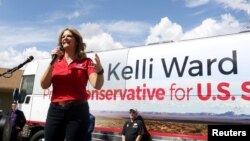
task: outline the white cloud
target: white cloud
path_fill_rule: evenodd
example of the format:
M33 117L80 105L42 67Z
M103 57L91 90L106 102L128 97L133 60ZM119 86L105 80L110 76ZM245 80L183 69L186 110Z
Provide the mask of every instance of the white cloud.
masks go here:
M221 16L221 20L219 21L214 20L216 19L209 18L203 21L202 24L189 31L186 32L182 38L183 39L199 38L204 37L226 34L235 33L243 30L243 26L232 16L229 14L225 14Z
M104 32L99 24L93 23L85 23L80 25L80 29L81 33L84 38L92 38L92 37L103 33Z
M31 44L35 44L37 45L41 44L54 43L58 40L55 38L57 33L53 33L53 30L49 29L50 28L45 29L32 27L26 27L0 26L0 38L1 43L0 46L0 67L9 68L16 66L24 61L30 56L32 55L36 59L42 58L46 58L50 56L49 52L39 50L35 47L31 47Z
M114 33L130 35L137 36L142 34L150 28L150 25L146 23L140 22L134 22L122 21L118 21L116 22L106 23L102 23L101 26L109 32Z
M31 55L36 59L46 58L50 57L50 49L48 52L39 50L35 47L28 47L23 50L24 46L28 46L30 44L35 44L57 43L57 32L53 29L42 30L38 28L26 27L21 27L16 28L5 26L0 26L0 32L5 34L0 34L0 38L1 42L0 47L0 67L10 68L21 63L22 62ZM87 45L87 51L93 51L110 50L124 47L119 42L115 42L111 35L103 31L100 25L96 24L92 24L82 24L79 30L82 34ZM22 51L15 48L22 46Z
M146 44L157 42L169 41L172 40L174 41L182 39L189 39L206 37L225 34L236 33L244 30L244 25L240 24L240 22L235 19L232 15L228 14L223 14L225 15L221 15L221 19L217 20L216 20L212 18L205 19L200 25L186 32L182 31L182 27L178 24L177 23L173 23L166 17L161 19L160 23L156 24L155 26L151 28L150 33L151 34L147 37Z
M91 14L92 12L93 11L101 7L97 5L97 4L90 1L90 2L83 0L77 0L73 5L74 9L78 9L77 10L80 14L85 16Z
M87 48L86 51L96 51L111 50L120 48L124 48L123 47L119 42L115 42L112 37L108 34L107 33L103 33L98 35L91 37L93 38L87 39L86 40L87 44Z
M192 16L197 16L201 15L207 11L203 9L204 10L201 10L192 14Z
M46 14L41 16L40 19L44 19L43 22L44 23L52 23L59 20L64 19L66 19L64 18L68 16L64 16L67 14L60 12L53 12L55 13L51 13L48 15Z
M100 23L101 28L106 32L111 35L114 36L114 40L118 40L123 43L123 45L127 47L132 46L137 46L143 42L149 33L149 30L151 26L150 24L144 22L132 21L114 21L112 22L104 22Z
M173 40L174 41L179 39L182 35L182 28L179 24L175 23L173 23L166 17L164 18L162 18L159 24L156 25L150 29L150 34L147 38L146 40L146 44L152 43L156 42L169 41Z
M51 57L51 56L50 52L38 50L36 47L32 47L30 48L26 48L24 52L23 53L24 56L33 56L35 60L36 59L42 59Z
M146 44L155 42L159 42L173 40L204 37L216 35L221 34L226 34L240 31L243 29L241 24L234 17L229 14L221 15L221 19L217 20L212 18L205 19L200 25L184 33L182 27L177 23L172 22L166 17L161 19L159 23L150 28L149 25L142 22L131 22L123 21L96 23L87 23L81 24L79 30L82 34L87 45L87 51L93 51L110 50L124 47L120 42L115 41L112 35L119 36L127 37L129 41L133 41L132 38L141 37L146 33L151 32L146 39ZM24 44L45 43L57 43L57 29L46 28L46 29L41 28L29 27L16 27L0 26L0 33L5 33L0 35L0 42L1 40L0 49L0 67L5 67L9 68L14 66L24 61L28 56L33 55L35 59L41 58L45 58L50 56L49 52L39 50L35 47L29 47L22 51L21 52L13 48ZM78 12L75 12L71 15L72 18L80 16Z
M122 45L131 46L140 44L138 42L141 44L147 35L149 31L150 27L150 25L146 23L142 22L130 21L132 22L126 21L112 21L114 22L110 22L90 23L85 23L81 25L81 29L84 36L84 37L88 38L92 38L94 36L104 33L109 35L112 36L113 40L118 40L124 44Z
M207 4L209 1L210 0L185 0L186 4L186 6L192 8L192 7L196 7Z
M3 68L12 68L17 66L26 60L29 56L33 56L35 60L36 59L46 58L50 57L50 53L49 53L45 51L36 50L38 49L35 47L30 47L32 48L28 48L22 52L20 52L12 48L8 48L5 50L0 52L0 63L1 61L0 67Z
M110 34L104 32L101 27L100 25L96 24L86 23L88 24L82 24L80 27L80 31L83 36L86 43L87 43L87 47L86 51L99 51L115 49L119 48L123 48L123 47L119 42L115 42Z
M225 8L230 8L234 10L239 10L246 11L247 13L249 6L249 4L248 0L217 0L215 1L223 5L224 5Z
M80 15L81 14L77 11L74 12L66 16L69 20L76 18L78 18Z
M77 0L77 1L71 3L73 4L69 6L73 9L75 10L73 11L69 11L65 10L55 11L50 13L46 13L40 17L40 19L44 19L43 22L46 23L51 23L62 20L70 20L82 17L83 16L85 16L91 13L93 10L98 8L98 6L94 4L86 2L86 1L81 0Z
M75 11L71 13L67 13L59 11L53 13L49 13L49 15L46 15L46 14L41 17L43 20L44 18L43 23L51 23L61 20L66 20L64 19L70 20L75 19L79 17L81 16L79 15L81 15L79 11Z

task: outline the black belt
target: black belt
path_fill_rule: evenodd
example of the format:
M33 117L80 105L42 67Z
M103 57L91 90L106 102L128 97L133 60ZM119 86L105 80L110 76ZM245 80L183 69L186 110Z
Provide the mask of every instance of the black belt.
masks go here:
M87 103L87 100L67 100L67 101L53 102L54 105L63 107L70 106L74 106L84 104L82 103Z

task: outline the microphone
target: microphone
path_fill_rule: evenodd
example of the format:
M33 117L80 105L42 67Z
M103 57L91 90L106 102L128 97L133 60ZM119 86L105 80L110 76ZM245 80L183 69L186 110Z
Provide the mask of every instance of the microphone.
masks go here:
M54 63L58 56L57 54L53 54L52 57L52 61L51 59L50 65L52 65Z
M54 64L54 63L58 56L57 54L53 54L52 57L52 61L51 59L50 65ZM60 51L63 51L63 48L62 47L58 47Z
M25 61L21 64L16 67L18 69L20 69L22 67L26 64L32 61L34 58L33 56L29 56L26 61Z
M34 58L33 56L30 56L26 59L27 60L22 63L18 65L18 66L8 70L6 73L12 73L24 66L26 64L32 61Z

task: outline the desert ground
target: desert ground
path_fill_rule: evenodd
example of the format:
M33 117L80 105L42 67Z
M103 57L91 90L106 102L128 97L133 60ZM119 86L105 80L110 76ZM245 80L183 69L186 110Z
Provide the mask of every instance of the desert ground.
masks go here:
M144 121L149 132L159 132L166 133L183 134L192 135L207 136L207 124L188 123L172 122L157 120L146 120L148 119L144 120ZM116 118L98 117L96 117L96 127L118 128L122 129L124 122L129 119Z

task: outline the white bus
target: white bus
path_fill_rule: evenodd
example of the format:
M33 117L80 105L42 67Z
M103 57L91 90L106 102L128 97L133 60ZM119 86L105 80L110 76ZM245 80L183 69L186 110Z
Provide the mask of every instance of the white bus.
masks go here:
M102 90L94 90L89 84L87 91L89 98L90 111L96 118L95 130L93 133L93 140L112 141L120 140L122 127L125 121L129 116L128 112L130 108L136 108L145 120L145 123L154 141L173 140L207 140L207 125L211 123L215 124L219 123L228 124L250 124L250 66L248 65L250 60L250 49L249 45L250 37L250 32L234 34L173 42L148 45L136 47L113 50L109 51L97 52L103 65L105 82ZM42 140L44 135L44 126L52 92L52 88L44 89L40 88L40 78L50 62L51 59L35 60L30 63L25 68L19 90L19 107L25 114L29 129L28 135L31 141ZM88 53L87 56L92 58L95 53Z

